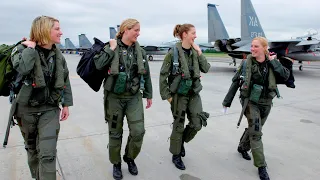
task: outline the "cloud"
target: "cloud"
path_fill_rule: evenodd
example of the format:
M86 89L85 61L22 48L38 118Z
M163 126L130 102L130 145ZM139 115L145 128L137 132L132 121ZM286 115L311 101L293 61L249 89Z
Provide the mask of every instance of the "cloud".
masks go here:
M0 44L5 43L14 43L24 37L28 38L32 20L39 15L45 15L52 16L60 20L60 24L63 32L62 43L67 36L76 45L78 45L78 34L85 34L92 43L94 36L106 42L109 38L109 27L119 25L125 18L135 18L139 20L141 24L141 34L139 38L140 44L148 44L164 42L173 39L172 31L176 24L187 23L191 23L195 25L197 30L197 42L202 43L207 41L208 34L207 29L207 3L210 1L204 0L193 1L189 0L169 0L153 1L137 0L133 1L127 0L108 1L104 0L85 0L69 1L59 0L51 1L29 0L23 3L17 0L3 1L0 10L1 14L0 17L1 26L0 31ZM288 38L303 35L309 27L320 31L320 18L317 7L318 5L317 0L307 0L303 2L297 0L285 1L271 0L265 1L255 0L251 0L267 38L272 39L279 39ZM230 37L240 37L240 0L216 0L218 10L223 21L226 27Z

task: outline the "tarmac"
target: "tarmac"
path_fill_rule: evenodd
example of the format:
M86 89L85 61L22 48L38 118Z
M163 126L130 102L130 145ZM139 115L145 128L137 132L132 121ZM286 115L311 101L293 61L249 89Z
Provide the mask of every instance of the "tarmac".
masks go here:
M139 172L138 176L132 176L128 171L126 162L122 164L123 179L138 180L259 180L257 168L253 164L253 160L249 161L243 159L237 151L239 140L247 124L245 117L237 130L237 124L241 110L241 106L238 99L239 91L234 99L231 108L224 114L222 110L222 102L230 86L235 67L228 64L232 58L207 58L212 66L208 74L202 74L201 80L203 87L201 94L204 111L210 113L207 127L203 127L193 140L185 145L187 155L183 159L187 169L183 171L176 168L171 160L172 156L169 151L169 140L173 120L168 102L161 99L159 91L159 74L162 63L163 56L158 56L156 61L149 62L153 86L153 103L151 109L145 109L145 124L146 132L141 152L135 161L138 167ZM299 71L298 64L294 65L294 70L296 89L288 88L284 85L279 85L279 89L282 99L275 98L271 112L263 128L263 138L264 149L270 180L318 180L320 176L320 118L320 62L314 62L309 64L305 62L303 71ZM62 121L57 150L57 178L63 180L112 180L112 166L108 158L108 127L104 120L103 103L103 91L95 92L77 75L76 70L80 55L65 55L69 67L74 101L74 106L70 107L70 116L67 121ZM11 130L8 144L6 148L0 148L0 180L31 180L24 143L18 126L14 126ZM0 97L0 141L4 138L10 106L7 97ZM128 133L128 127L125 118L122 151L123 155ZM143 100L145 107L147 100Z

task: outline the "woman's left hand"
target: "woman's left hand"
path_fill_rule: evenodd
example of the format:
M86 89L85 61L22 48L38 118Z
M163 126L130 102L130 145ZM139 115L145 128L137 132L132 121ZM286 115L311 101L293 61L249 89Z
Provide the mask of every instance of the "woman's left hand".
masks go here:
M147 99L147 104L146 109L150 108L152 104L152 99Z
M192 46L198 53L199 57L202 53L202 52L200 48L197 44L193 43Z
M61 114L61 121L63 121L67 119L69 115L69 111L68 107L63 107Z

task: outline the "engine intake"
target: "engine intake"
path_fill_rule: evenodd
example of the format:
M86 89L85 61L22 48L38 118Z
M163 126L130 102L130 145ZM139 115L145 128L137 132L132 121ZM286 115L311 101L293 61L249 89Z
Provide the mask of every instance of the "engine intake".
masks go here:
M233 39L220 39L215 41L214 48L218 51L224 52L228 52L232 51L238 47L234 47L231 45L237 42L241 41L241 38L235 38Z

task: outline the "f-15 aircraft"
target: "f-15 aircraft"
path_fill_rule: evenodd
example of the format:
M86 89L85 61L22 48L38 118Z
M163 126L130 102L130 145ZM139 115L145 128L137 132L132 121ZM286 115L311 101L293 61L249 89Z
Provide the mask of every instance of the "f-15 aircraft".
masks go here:
M241 59L245 55L250 53L251 42L253 38L259 36L266 37L256 13L250 0L241 0L241 38L229 38L226 31L215 5L211 4L208 4L208 21L209 45L206 47L212 47L219 51L225 52L232 57ZM311 37L316 33L310 33L306 36L302 36L295 39L279 40L275 41L273 40L269 40L269 51L274 52L280 57L285 57L290 58L294 60L298 60L301 64L299 68L301 70L303 70L302 61L320 61L320 52L314 49L319 46L320 41ZM213 28L217 34L211 34ZM234 61L235 64L235 58Z
M148 60L151 61L153 60L153 56L156 55L166 55L170 49L174 46L177 41L180 41L178 40L170 40L172 41L165 42L161 44L155 45L151 44L147 45L141 45L141 47L145 50L148 57Z
M86 51L91 48L92 44L85 35L86 34L81 34L77 37L79 37L79 47L77 47L73 44L69 38L66 38L65 41L65 46L63 46L60 44L58 44L58 46L63 53L73 53L77 52L81 55L82 54Z
M86 51L92 47L92 44L85 35L86 34L80 34L79 37L79 48L77 48L77 52L78 50L80 55L81 54Z
M115 39L116 37L117 32L119 31L120 25L117 25L117 30L113 27L109 27L110 35L110 39Z
M240 59L244 58L243 53L235 52L231 52L237 47L232 47L231 44L241 41L241 37L233 38L229 38L228 32L227 31L217 9L216 4L207 4L208 18L208 43L202 43L198 44L202 47L213 48L217 51L227 53L231 58L232 56L233 62L229 64L234 64L235 67L236 65L236 59Z
M76 51L76 48L69 38L66 38L65 40L65 44L64 46L60 44L58 46L63 53L73 53L71 52Z

